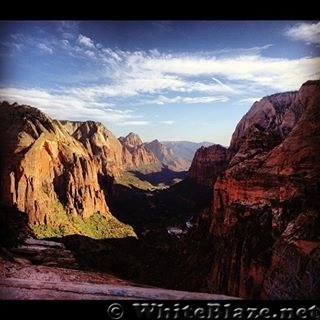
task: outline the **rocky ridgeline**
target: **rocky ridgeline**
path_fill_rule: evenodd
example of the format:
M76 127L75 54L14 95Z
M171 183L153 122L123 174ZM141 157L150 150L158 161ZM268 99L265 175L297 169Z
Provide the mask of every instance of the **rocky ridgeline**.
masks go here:
M146 148L150 150L163 164L167 166L170 170L179 172L180 171L188 171L190 166L190 163L186 157L182 155L177 152L175 153L172 148L171 148L162 143L157 139L145 144L144 144Z
M320 81L307 81L297 92L281 93L266 97L255 103L238 124L232 138L227 157L228 164L225 170L221 168L227 164L216 159L226 159L218 153L207 149L200 149L197 153L190 170L191 175L201 183L207 183L206 177L214 176L213 171L219 174L212 179L213 191L212 208L201 217L207 221L209 233L214 244L211 250L212 258L212 265L207 281L211 291L248 298L266 297L271 298L311 298L320 297L319 277L320 273L320 262L319 258L320 246L320 220L319 216L320 164L318 160L320 153Z
M0 107L0 117L2 137L0 144L1 151L0 168L0 206L16 206L19 210L28 213L29 223L36 225L51 225L57 228L65 223L66 217L77 217L88 218L97 212L106 216L110 215L107 203L114 179L122 175L125 170L148 166L152 169L160 169L162 165L152 152L145 147L139 137L132 133L126 137L119 140L106 128L100 123L89 121L84 122L58 121L52 119L37 109L29 106L1 102Z
M85 148L82 143L71 136L59 121L53 120L35 108L3 102L0 106L0 114L2 138L0 144L2 152L0 167L1 184L0 205L9 207L16 206L19 210L28 214L29 222L33 224L41 224L60 223L56 221L52 221L51 217L54 212L65 212L66 215L87 217L96 212L108 214L108 208L106 203L105 194L100 185L98 180L100 168L96 164L92 156Z
M120 137L119 140L123 146L125 148L129 151L130 157L125 157L125 164L127 168L131 168L138 167L142 165L157 165L161 168L161 163L158 159L150 150L146 148L139 136L136 134L131 132L125 137Z
M202 147L196 151L193 161L189 170L189 177L194 180L201 185L208 186L212 187L217 178L226 168L228 164L228 149L220 145L214 145L207 147Z

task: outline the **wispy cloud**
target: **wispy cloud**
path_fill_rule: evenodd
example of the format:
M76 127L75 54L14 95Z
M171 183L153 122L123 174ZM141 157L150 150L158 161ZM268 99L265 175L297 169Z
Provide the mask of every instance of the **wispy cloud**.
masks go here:
M229 98L222 96L206 96L202 97L187 97L183 99L183 103L184 102L188 104L198 104L215 102L219 101L220 102L225 102L229 100Z
M40 50L45 52L51 54L53 53L53 49L49 47L44 43L39 43L37 46Z
M65 85L52 92L31 88L11 88L1 89L1 95L22 103L27 103L44 108L52 115L74 116L108 117L113 121L125 125L134 122L146 125L146 121L136 118L133 112L120 113L111 108L115 106L156 105L179 104L197 104L224 103L234 98L242 103L253 101L243 97L265 95L265 92L271 93L298 89L305 80L320 78L320 57L303 57L295 59L274 58L263 56L263 51L271 46L270 43L260 47L236 49L223 49L227 52L238 50L237 55L224 54L211 52L162 52L158 49L148 50L125 51L118 48L107 48L93 39L79 32L79 27L77 23L61 22L58 35L49 39L27 37L22 34L11 35L12 43L20 50L28 50L35 47L39 50L53 55L58 52L69 59L81 59L89 67L72 76L68 83L65 74L61 75ZM300 24L287 30L287 36L315 43L319 40L319 31L320 23L312 24Z
M149 121L141 120L128 120L126 121L121 121L117 123L117 125L124 126L144 126L149 125Z
M176 122L172 120L165 120L160 122L163 124L170 125L172 125Z
M294 40L304 41L305 42L311 44L320 44L320 22L316 22L318 23L300 23L295 25L291 27L285 31L285 35Z
M79 22L77 21L72 21L66 20L68 21L57 21L57 31L66 39L72 39L77 38L79 29Z
M131 109L117 109L111 106L107 103L100 103L93 101L88 102L73 94L64 94L57 92L49 92L45 90L36 89L0 88L0 99L8 101L12 103L17 102L23 104L27 104L38 108L45 112L51 117L62 120L64 119L85 120L91 119L92 120L109 122L122 124L125 125L130 123L141 124L145 124L147 123L139 119L143 116L137 114Z
M78 40L79 44L87 47L93 49L95 48L94 41L90 38L84 35L80 34L78 37Z
M250 97L248 98L240 99L238 102L238 103L250 105L257 101L258 101L262 98L260 97Z
M213 80L219 84L225 89L226 89L227 92L234 92L234 90L220 81L219 79L212 77L212 81Z
M143 101L144 103L149 104L163 105L176 103L195 104L202 104L216 102L225 102L229 100L229 98L225 96L207 96L187 97L178 96L172 97L168 97L161 95L156 98L157 99L147 100Z
M122 86L128 88L137 93L164 93L164 91L177 92L193 96L199 92L215 94L238 94L247 93L248 89L255 91L276 91L297 90L304 81L317 78L315 71L320 69L320 57L304 57L297 59L285 59L265 57L261 55L244 55L236 57L217 57L202 53L154 53L142 51L128 52L108 50L105 54L104 59L113 72L113 80Z
M268 44L261 46L257 46L245 48L226 48L215 50L209 53L211 54L211 55L219 57L234 57L246 55L260 55L266 50L274 46L273 44Z

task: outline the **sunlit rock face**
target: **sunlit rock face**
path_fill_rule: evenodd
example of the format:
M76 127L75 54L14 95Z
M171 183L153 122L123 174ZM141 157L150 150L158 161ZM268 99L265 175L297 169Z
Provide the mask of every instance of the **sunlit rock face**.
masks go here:
M147 148L146 148L141 139L136 133L131 132L125 137L118 138L123 146L127 151L124 155L124 165L128 168L132 168L141 166L146 165L151 165L156 164L160 165L160 162L154 154Z
M37 109L29 106L3 102L0 107L1 129L2 134L1 147L2 152L0 161L1 187L0 204L6 206L16 206L19 210L28 213L29 223L42 224L59 224L58 213L63 213L69 216L80 216L86 218L97 212L108 215L109 211L107 204L108 192L111 188L114 180L122 175L125 170L143 166L154 165L153 169L160 169L162 164L151 151L146 148L137 134L131 133L126 137L118 139L102 123L91 121L60 121L52 119Z
M1 160L0 164L1 186L0 204L7 206L16 206L19 210L28 213L29 223L50 223L52 214L59 211L69 215L87 217L96 212L105 213L109 212L106 202L105 195L99 183L98 179L101 168L97 163L91 150L87 150L83 144L72 136L60 122L52 119L36 109L29 106L13 104L13 105L3 102L0 106L1 130L2 134L1 145Z

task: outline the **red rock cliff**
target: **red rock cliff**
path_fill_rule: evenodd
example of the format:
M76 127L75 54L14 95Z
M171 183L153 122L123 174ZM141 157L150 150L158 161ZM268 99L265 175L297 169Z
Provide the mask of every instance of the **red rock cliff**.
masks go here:
M201 217L208 222L213 245L210 253L213 257L211 270L207 282L211 291L247 298L271 298L275 299L310 298L320 297L320 288L319 284L320 268L319 254L320 250L320 217L318 212L320 195L320 125L319 121L320 111L320 81L307 81L299 91L272 95L256 102L238 124L232 138L228 152L230 159L227 169L219 176L214 184L213 201L210 211ZM203 181L207 160L202 160L204 167L199 160L198 178Z
M100 174L115 177L117 177L121 175L123 171L123 157L125 156L123 148L121 144L114 134L103 125L101 123L92 121L79 122L67 121L60 121L63 125L74 138L82 143L85 148L92 157L96 165L99 170Z
M219 174L223 172L226 168L228 164L227 157L227 148L217 144L209 147L202 147L196 151L195 155L189 170L189 177L195 180L199 184L207 186L212 186L216 180Z
M318 208L319 204L320 169L318 158L320 154L320 127L318 119L320 112L320 81L309 81L302 86L298 92L273 95L255 103L252 108L239 123L233 136L230 147L235 154L223 176L218 179L214 186L214 195L210 231L215 240L214 260L209 279L210 286L214 290L243 297L296 298L309 297L320 294L319 286L306 278L319 276L320 266L318 255L320 249L319 222Z
M0 171L1 181L0 204L8 206L16 205L19 210L28 213L30 223L50 223L51 213L57 211L63 211L67 214L76 215L87 217L95 212L108 213L108 209L104 193L99 184L98 179L99 170L91 155L80 142L73 138L59 122L50 118L38 110L29 106L13 104L13 105L3 102L0 106L0 117L2 137L0 144L1 148Z
M172 149L167 146L156 139L148 143L144 143L145 147L149 150L156 156L158 160L168 167L170 170L179 172L180 171L186 171L188 170L190 165L187 160L174 154Z
M126 168L130 168L148 165L156 165L161 166L160 162L157 158L150 150L146 148L139 136L136 134L131 132L125 137L120 137L119 139L124 149L124 164Z

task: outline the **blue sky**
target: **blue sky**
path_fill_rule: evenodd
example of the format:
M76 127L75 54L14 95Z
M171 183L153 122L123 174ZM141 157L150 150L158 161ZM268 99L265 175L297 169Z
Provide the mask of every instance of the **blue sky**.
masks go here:
M296 90L308 79L320 79L320 21L314 21L146 21L0 21L0 99L31 105L39 108L52 117L59 119L100 121L117 136L125 135L132 131L138 133L144 141L159 140L174 140L207 141L228 145L236 124L256 100L273 93Z

